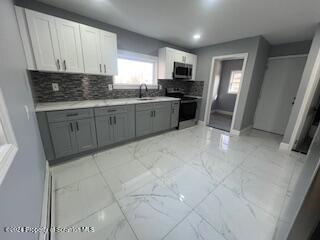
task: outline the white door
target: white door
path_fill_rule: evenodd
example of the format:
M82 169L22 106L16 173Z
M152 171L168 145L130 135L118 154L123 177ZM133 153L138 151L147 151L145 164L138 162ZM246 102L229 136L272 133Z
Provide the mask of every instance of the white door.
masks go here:
M57 31L58 38L63 71L70 72L79 73L84 72L83 61L81 42L80 35L80 24L70 21L58 18L55 18L56 27Z
M99 30L98 29L83 25L80 25L80 31L82 47L83 52L84 66L85 73L94 74L102 74L102 66L100 48L99 34Z
M61 71L61 62L58 42L56 30L55 25L54 17L44 14L30 10L26 9L26 16L28 24L31 41L35 57L36 64L37 66L37 70L50 71Z
M254 128L274 133L283 135L285 131L297 92L305 65L306 61L306 57L296 57L294 58L281 58L269 59L268 64L268 68L265 74L263 84L261 89L259 101L256 109L254 123Z
M117 75L117 36L116 34L104 31L100 31L100 40L101 52L103 68L103 73L110 76Z

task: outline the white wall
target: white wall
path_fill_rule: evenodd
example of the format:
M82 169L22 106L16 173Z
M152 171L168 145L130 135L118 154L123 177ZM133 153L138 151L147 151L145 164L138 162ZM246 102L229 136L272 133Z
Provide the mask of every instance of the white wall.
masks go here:
M262 83L269 50L269 44L263 37L254 37L248 38L225 43L214 45L193 50L193 51L198 57L196 80L204 81L204 88L202 106L201 104L200 119L204 120L205 105L205 101L207 97L208 83L209 82L212 59L215 56L228 55L242 53L248 53L248 59L242 85L242 89L239 98L239 105L238 103L239 116L236 116L234 128L237 130L245 129L244 128L253 124L253 120L259 94Z

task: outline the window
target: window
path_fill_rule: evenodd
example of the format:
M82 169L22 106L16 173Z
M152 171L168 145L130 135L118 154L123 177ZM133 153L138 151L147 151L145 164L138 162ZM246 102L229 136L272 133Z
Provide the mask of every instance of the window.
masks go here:
M130 52L124 51L118 51L118 75L114 77L114 88L138 88L142 83L146 83L149 88L158 88L157 77L157 61L158 61L157 57Z
M15 138L13 132L11 124L9 118L2 93L0 88L0 186L17 152L17 146Z
M229 84L228 93L231 94L238 94L240 87L241 80L242 76L242 71L233 71L232 70Z

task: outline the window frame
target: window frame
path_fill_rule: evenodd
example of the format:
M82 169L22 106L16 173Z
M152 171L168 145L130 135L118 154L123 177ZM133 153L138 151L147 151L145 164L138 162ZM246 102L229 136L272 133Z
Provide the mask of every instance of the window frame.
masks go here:
M5 102L5 100L3 96L1 88L0 89L0 123L3 131L2 135L2 139L4 139L5 143L1 145L0 146L0 185L1 185L14 159L18 151L18 147L17 143L11 123Z
M242 70L235 70L231 71L231 72L228 88L228 94L238 94L240 90L242 78L242 74L243 74ZM239 89L236 91L231 91L231 86L233 82L234 76L236 74L237 74L240 73L241 75L239 85Z
M136 61L147 62L154 64L153 81L156 84L147 84L148 89L158 89L158 57L138 53L129 51L122 50L118 50L118 54L117 61L119 57L120 58ZM116 89L139 89L140 85L138 84L121 84L113 82L113 88Z

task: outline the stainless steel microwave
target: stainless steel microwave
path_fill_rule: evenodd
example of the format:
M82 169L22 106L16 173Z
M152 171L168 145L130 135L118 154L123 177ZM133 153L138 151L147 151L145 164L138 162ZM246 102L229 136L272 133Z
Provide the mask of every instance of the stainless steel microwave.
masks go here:
M192 79L192 73L193 69L191 68L194 67L190 64L187 64L179 62L174 62L173 74L173 78L178 79Z

